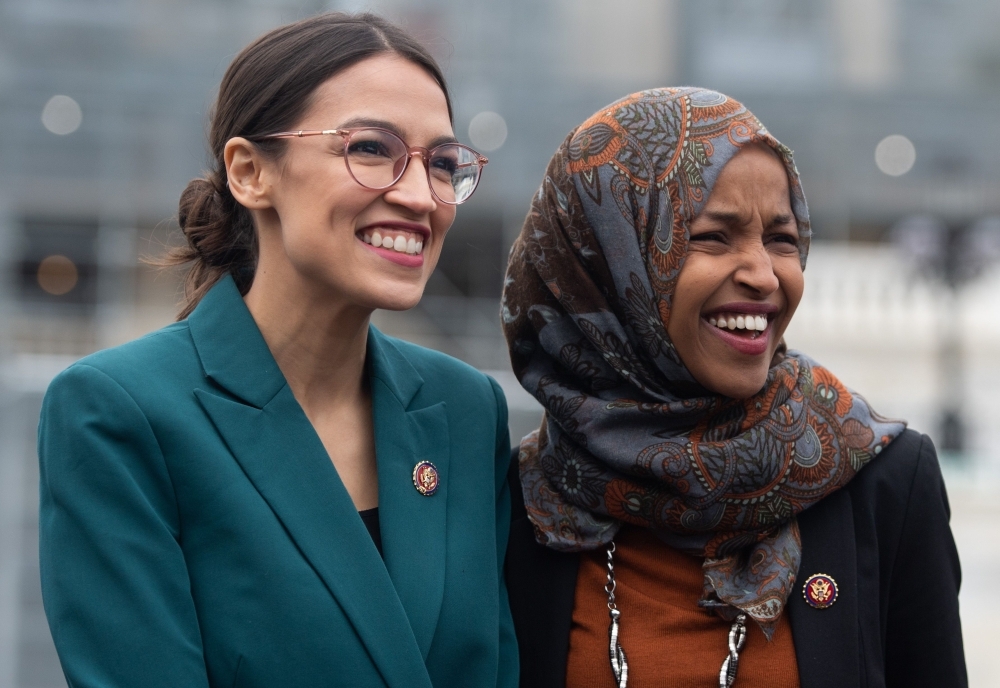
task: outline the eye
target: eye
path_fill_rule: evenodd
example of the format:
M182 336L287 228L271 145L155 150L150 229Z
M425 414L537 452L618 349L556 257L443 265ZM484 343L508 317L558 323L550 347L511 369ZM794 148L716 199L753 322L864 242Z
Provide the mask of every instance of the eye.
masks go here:
M352 156L363 156L391 158L392 157L384 143L376 139L371 139L367 140L352 140L348 149L348 154Z
M797 250L799 246L799 238L797 233L783 232L778 232L770 235L767 239L768 244L778 250Z
M690 241L695 242L716 242L725 243L727 240L725 233L721 231L709 231L705 232L701 232L690 237Z
M458 168L458 163L454 156L446 155L436 155L431 158L430 165L434 169L444 171L450 176L454 174Z

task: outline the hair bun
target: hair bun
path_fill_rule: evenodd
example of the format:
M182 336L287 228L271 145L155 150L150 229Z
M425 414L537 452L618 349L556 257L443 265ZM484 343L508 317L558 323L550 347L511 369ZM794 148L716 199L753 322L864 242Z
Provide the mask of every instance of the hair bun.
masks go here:
M178 222L188 244L172 250L162 264L167 265L182 265L191 263L185 282L186 301L180 313L180 319L187 317L207 291L226 274L232 274L241 293L246 293L253 281L256 259L256 240L252 218L230 195L220 193L220 185L212 180L214 174L208 178L197 178L190 181L180 196L178 210Z
M187 236L190 229L216 224L226 215L222 206L222 200L214 184L206 178L197 178L190 181L180 196L178 220L180 226Z

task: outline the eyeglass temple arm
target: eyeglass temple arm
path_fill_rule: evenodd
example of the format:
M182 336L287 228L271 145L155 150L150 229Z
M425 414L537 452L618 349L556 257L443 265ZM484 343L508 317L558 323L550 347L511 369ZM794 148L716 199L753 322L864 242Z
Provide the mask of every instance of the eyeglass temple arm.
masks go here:
M307 136L336 134L337 135L344 135L350 132L338 129L331 129L327 130L306 130L279 132L259 137L264 139L302 137Z

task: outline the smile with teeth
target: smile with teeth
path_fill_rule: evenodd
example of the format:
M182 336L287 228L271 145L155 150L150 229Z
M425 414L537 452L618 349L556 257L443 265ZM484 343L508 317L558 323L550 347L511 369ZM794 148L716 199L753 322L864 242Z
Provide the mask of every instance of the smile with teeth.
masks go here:
M707 322L711 325L721 329L736 330L742 330L750 333L751 339L755 338L768 327L768 319L766 315L760 315L729 313L720 313L709 317Z
M401 230L392 230L385 229L381 230L366 231L361 238L366 243L374 246L392 250L396 252L412 255L421 255L423 247L423 236L418 233Z

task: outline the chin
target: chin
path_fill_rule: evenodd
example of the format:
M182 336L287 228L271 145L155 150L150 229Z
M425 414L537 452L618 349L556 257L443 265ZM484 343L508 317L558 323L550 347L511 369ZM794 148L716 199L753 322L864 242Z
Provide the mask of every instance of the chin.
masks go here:
M752 397L758 394L763 389L764 385L762 382L760 386L746 387L741 387L733 389L732 392L725 395L731 398L739 400L744 400Z
M759 393L765 385L767 380L767 369L761 374L756 371L751 372L735 370L727 371L717 379L704 386L717 393L730 398L742 400L752 397Z
M374 299L374 306L376 309L392 311L403 311L411 309L417 305L422 297L423 293L423 288L406 293L383 294L378 298Z

